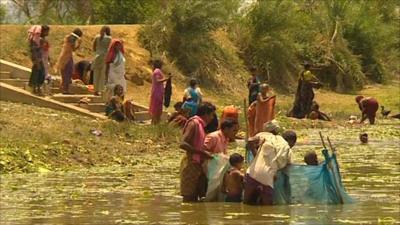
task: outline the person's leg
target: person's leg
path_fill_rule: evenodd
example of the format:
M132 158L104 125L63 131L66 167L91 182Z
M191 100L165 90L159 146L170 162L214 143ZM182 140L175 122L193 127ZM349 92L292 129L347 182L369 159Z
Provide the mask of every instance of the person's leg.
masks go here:
M73 70L73 61L71 58L65 66L63 70L62 77L63 75L63 93L69 93L69 87L71 83L72 76Z
M375 119L376 115L371 113L372 114L369 114L367 115L370 123L372 126L375 122Z
M200 165L192 164L194 163L190 161L192 160L186 156L185 155L182 159L180 167L180 189L181 195L183 198L183 202L195 202L198 200L199 192L198 194L199 189L198 188L200 184L200 178L202 173Z
M104 92L105 86L107 82L106 79L106 66L107 65L103 64L102 65L100 68L99 78L99 82L98 86L99 88L99 92Z
M256 205L257 203L258 192L257 191L257 182L248 175L246 175L244 183L244 190L243 203L252 205Z
M260 201L261 199L261 205L272 205L273 203L273 188L272 188L269 186L267 186L263 185L262 190L263 188L261 195L260 194L261 198Z
M95 66L93 69L93 79L94 89L95 93L98 93L99 91L99 84L100 74L100 70L98 66Z

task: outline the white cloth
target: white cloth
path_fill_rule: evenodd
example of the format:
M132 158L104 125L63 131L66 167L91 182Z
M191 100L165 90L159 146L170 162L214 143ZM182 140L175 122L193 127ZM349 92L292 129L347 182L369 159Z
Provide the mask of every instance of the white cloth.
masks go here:
M266 132L262 132L256 135L264 142L260 147L257 154L247 170L247 174L251 177L264 185L267 185L273 188L274 178L278 170L283 168L290 163L291 153L290 147L286 141L279 135L274 135L270 133Z
M117 57L116 56L114 62L109 64L110 68L109 69L109 74L107 84L107 88L109 88L112 92L114 88L117 84L118 84L122 86L124 91L124 95L126 92L126 86L127 86L125 78L125 61L126 61L122 53L120 51ZM116 65L116 61L119 59L119 61L121 61L119 65ZM122 60L119 58L122 57Z

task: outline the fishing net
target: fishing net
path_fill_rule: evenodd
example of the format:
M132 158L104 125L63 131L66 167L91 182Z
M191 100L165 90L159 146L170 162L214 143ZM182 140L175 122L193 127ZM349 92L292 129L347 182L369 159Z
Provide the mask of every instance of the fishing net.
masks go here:
M339 204L352 203L353 201L351 197L346 192L342 184L339 168L335 154L329 155L328 151L325 149L321 151L325 158L324 162L317 166L305 165L291 165L283 170L278 171L277 179L274 183L274 204Z
M224 196L221 191L220 187L222 184L225 172L229 169L230 166L228 158L221 153L220 154L216 154L213 158L208 161L207 166L207 175L208 183L206 196L205 201L224 201Z

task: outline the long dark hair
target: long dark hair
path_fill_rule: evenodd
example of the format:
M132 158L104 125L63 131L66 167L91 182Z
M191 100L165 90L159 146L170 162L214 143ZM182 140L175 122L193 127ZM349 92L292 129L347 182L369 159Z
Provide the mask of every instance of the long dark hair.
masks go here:
M105 27L104 25L101 29L100 41L101 40L103 39L105 35L109 36L111 35L111 31L110 27L105 25Z

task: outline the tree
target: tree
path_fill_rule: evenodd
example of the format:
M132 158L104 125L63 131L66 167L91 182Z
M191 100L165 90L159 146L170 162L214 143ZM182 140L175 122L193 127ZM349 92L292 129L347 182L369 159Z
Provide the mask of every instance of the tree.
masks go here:
M0 4L0 24L3 24L5 22L6 12L6 7L2 4Z
M224 62L221 50L212 39L211 33L227 24L231 15L238 9L238 1L228 0L211 1L203 0L188 0L184 1L174 0L168 1L167 7L159 16L153 20L149 26L144 27L141 33L141 40L145 47L150 50L152 56L159 56L165 54L171 59L175 61L178 67L186 74L198 77L204 80L212 80L219 64Z

